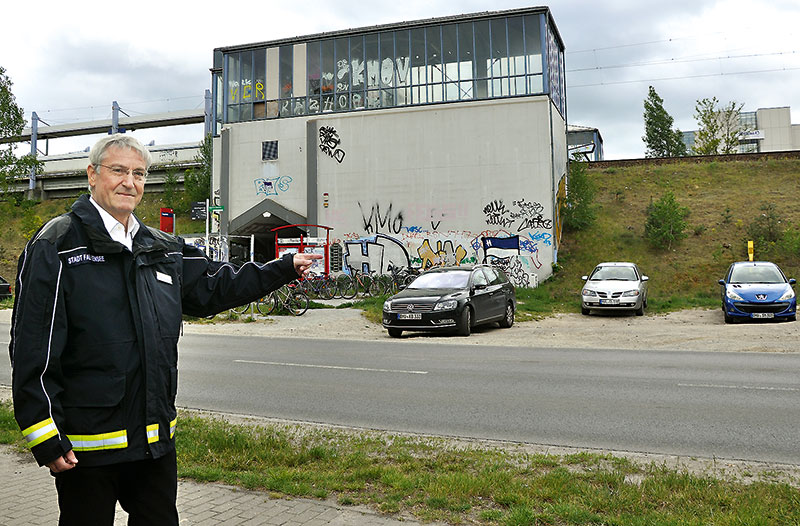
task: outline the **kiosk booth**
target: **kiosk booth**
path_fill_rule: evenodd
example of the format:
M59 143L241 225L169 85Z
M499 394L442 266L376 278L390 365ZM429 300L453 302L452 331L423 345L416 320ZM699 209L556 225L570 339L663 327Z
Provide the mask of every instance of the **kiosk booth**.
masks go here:
M312 272L328 276L330 273L330 261L329 257L330 239L330 232L333 228L328 226L312 224L293 224L277 227L270 230L275 233L275 250L276 258L280 258L284 253L308 253L319 254L324 257L320 260L316 260L314 264L311 268ZM314 227L325 230L326 237L312 237L303 234L303 227ZM299 237L279 237L279 231L291 228L298 228L301 232Z

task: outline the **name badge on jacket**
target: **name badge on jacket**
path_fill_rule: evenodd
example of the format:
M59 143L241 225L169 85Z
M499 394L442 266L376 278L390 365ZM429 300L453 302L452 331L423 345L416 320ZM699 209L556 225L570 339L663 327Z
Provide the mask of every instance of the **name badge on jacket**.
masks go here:
M157 280L171 285L173 282L172 278L170 275L162 273L158 271L156 271L156 276Z

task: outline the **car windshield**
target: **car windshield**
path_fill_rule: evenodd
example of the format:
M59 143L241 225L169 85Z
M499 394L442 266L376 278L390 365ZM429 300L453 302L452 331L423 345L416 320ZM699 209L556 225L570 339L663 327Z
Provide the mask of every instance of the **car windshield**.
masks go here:
M754 283L771 284L784 283L785 281L779 270L773 266L756 266L746 265L744 266L738 266L734 268L731 274L730 283L735 284Z
M635 271L632 267L614 266L606 266L604 267L597 267L590 277L590 281L618 280L623 281L637 281L637 276Z
M408 288L415 289L428 289L451 288L464 288L467 286L470 274L469 271L464 270L462 271L435 272L423 274L413 281Z

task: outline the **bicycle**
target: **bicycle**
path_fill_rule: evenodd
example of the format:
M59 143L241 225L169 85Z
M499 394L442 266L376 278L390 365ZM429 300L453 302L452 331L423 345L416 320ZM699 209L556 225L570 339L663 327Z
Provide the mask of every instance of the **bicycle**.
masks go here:
M385 276L388 278L388 285L387 290L394 294L405 288L420 274L419 270L412 267L394 266L389 264L388 269L390 274Z
M339 292L344 299L353 299L361 290L366 297L366 295L380 295L381 290L381 286L378 280L376 271L365 272L361 271L354 271L352 276L342 275L338 280L338 288Z
M229 311L238 315L242 315L247 313L250 309L251 305L251 303L247 303L245 304L240 306L234 307L229 309Z
M301 316L308 310L309 302L309 298L303 291L299 289L299 282L296 280L291 283L283 286L277 289L264 298L258 301L257 308L261 314L266 316L278 312L282 309L287 311L296 316Z
M304 279L300 282L300 289L310 297L314 296L322 299L329 300L335 296L336 290L336 284L328 275L322 274L316 274L310 273L308 277Z

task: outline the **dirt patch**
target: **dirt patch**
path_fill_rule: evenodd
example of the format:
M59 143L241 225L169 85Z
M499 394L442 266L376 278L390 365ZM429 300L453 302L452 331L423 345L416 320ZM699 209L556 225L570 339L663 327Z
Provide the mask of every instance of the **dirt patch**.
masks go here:
M606 348L640 350L718 351L739 352L769 352L788 353L799 352L800 323L754 322L728 325L724 323L721 310L698 310L639 317L627 314L595 314L588 316L577 314L560 314L540 320L517 323L509 329L499 329L496 324L476 328L470 337L465 338L452 335L415 332L403 333L403 339L412 339L431 343L569 348ZM381 326L367 320L358 309L314 309L299 317L277 316L258 319L250 323L185 324L185 332L261 336L384 341L393 340Z

